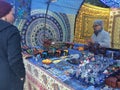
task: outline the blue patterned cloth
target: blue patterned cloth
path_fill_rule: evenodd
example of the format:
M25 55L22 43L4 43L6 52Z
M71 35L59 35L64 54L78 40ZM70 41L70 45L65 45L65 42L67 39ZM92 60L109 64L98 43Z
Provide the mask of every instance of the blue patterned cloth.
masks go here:
M120 0L99 0L101 1L105 4L110 7L116 8L120 8Z
M15 17L17 18L21 18L19 19L24 18L29 18L31 10L31 0L7 0L7 1L15 6Z
M59 12L69 14L77 14L78 11L84 0L52 0L50 1L54 1L56 2L51 2L49 8L49 10L56 12ZM31 8L34 9L45 9L46 11L47 7L47 6L50 0L34 0L36 1L32 0L32 4Z
M51 0L51 1L51 3L50 0L6 0L7 1L13 4L15 7L16 14L14 15L18 18L28 18L30 16L31 8L32 10L37 9L42 9L46 10L47 8L47 6L49 2L50 2L49 11L50 10L56 12L71 14L77 14L79 9L82 4L84 0ZM52 2L52 1L56 1L54 2Z

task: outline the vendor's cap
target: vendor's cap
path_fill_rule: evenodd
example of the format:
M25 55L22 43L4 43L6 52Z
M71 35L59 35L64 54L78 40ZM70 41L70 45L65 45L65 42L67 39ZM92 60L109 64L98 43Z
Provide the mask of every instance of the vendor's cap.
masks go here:
M104 22L103 24L103 20L95 20L93 24L94 25L98 25L103 26Z
M0 0L0 18L6 15L10 12L13 7L11 4L2 0Z

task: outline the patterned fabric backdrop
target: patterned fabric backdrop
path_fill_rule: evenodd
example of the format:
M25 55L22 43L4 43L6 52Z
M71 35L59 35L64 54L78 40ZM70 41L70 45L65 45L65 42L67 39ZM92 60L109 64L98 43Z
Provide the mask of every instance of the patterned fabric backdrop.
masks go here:
M75 15L68 15L60 13L57 13L49 11L47 17L46 25L46 29L44 29L45 17L45 12L46 11L38 9L40 10L34 10L33 9L32 14L30 18L25 20L26 19L17 19L15 23L18 27L21 32L22 40L22 45L27 45L32 47L36 46L40 46L41 48L43 47L43 43L44 35L50 39L52 39L54 41L61 41L65 42L66 41L71 42L73 39L74 33L74 29Z
M15 7L16 13L16 17L19 18L28 18L30 15L31 10L39 9L43 9L46 10L49 5L49 8L48 9L55 12L58 12L70 14L77 14L79 9L83 3L85 1L83 0L5 0L8 2L14 5Z
M31 10L31 0L5 0L7 1L15 6L15 14L16 18L29 18Z
M90 4L86 4L86 2L81 8L78 15L77 16L76 20L75 33L74 42L79 43L77 42L82 43L86 43L86 39L90 39L93 33L93 28L92 28L94 20L98 19L102 19L104 22L104 28L107 32L108 30L108 25L109 21L110 11L108 8L104 8L96 6Z
M101 1L105 4L110 7L119 8L120 8L120 0L99 0Z
M115 48L120 49L120 9L111 9L109 21L109 29L108 29L110 33L111 31L112 43L112 47Z
M15 6L16 14L15 14L17 19L15 23L18 27L21 32L22 40L22 45L35 46L39 46L43 47L43 41L44 37L46 37L55 41L60 41L65 42L63 41L71 42L73 41L74 31L75 16L78 12L79 8L80 8L84 1L84 0L48 0L6 0L11 3ZM45 14L46 12L47 6L49 11L50 10L52 10L48 12L47 18L45 21L46 16ZM48 5L49 5L50 5L49 8ZM32 14L31 12L32 9ZM46 25L45 23L46 21ZM38 9L40 10L37 10ZM47 28L44 28L45 27Z
M79 9L85 0L31 0L31 8L32 10L37 9L42 9L46 10L46 9L49 3L49 10L56 12L59 12L69 14L77 14Z

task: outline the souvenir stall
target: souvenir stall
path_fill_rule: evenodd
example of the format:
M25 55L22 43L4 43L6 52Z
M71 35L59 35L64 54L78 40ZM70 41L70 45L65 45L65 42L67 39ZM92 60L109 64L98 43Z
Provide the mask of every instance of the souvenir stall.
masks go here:
M20 0L16 2L15 0L6 0L10 2L15 5L16 13L17 18L14 24L19 28L21 35L22 41L21 41L23 57L26 70L26 77L25 90L120 90L120 39L119 22L120 10L115 7L120 7L117 0L107 0L109 1L102 0L98 0L108 6L110 8L104 8L86 3L84 2L88 0L32 0ZM107 48L101 47L97 44L88 46L85 41L90 38L93 32L92 27L93 21L97 19L101 19L105 22L104 29L110 33L112 46L111 48ZM110 9L111 5L115 8Z
M114 90L119 90L120 86L119 78L120 72L120 60L119 62L120 56L120 52L118 49L114 49L102 48L96 46L88 47L82 44L65 43L63 44L65 45L61 44L63 46L56 47L56 44L52 45L48 51L44 51L40 49L26 47L25 46L23 51L25 56L24 57L25 60L24 60L26 68L27 74L27 79L26 77L27 82L26 83L29 90L76 90L103 90L110 89L114 88Z

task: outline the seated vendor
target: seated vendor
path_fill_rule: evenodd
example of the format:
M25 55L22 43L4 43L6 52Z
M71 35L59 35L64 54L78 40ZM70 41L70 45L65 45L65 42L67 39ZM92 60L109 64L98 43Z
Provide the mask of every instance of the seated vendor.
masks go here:
M109 33L106 31L105 31L103 27L104 27L104 24L102 20L95 20L93 24L94 33L93 34L90 40L87 40L88 43L98 44L102 47L106 47L107 48L111 47L111 42Z

